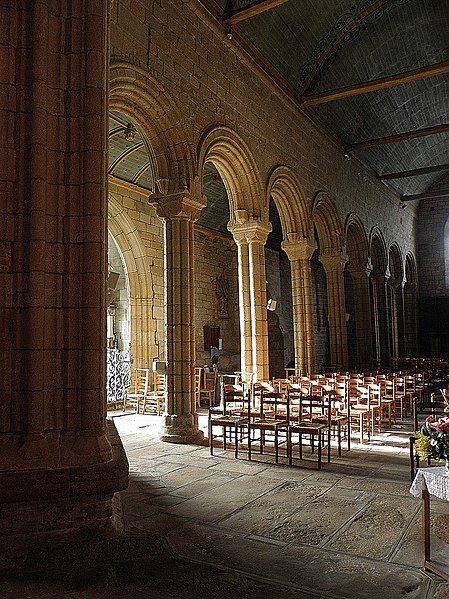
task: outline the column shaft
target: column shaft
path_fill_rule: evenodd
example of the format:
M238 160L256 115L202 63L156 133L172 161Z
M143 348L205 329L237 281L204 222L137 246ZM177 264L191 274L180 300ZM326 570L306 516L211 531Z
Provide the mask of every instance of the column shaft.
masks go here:
M320 256L320 260L325 268L327 279L328 311L329 327L331 362L338 370L345 370L348 366L348 356L346 322L346 316L343 272L346 260L341 254L336 255L324 255Z
M291 272L293 319L294 330L295 366L303 372L314 372L316 368L315 359L315 349L312 288L312 276L310 259L316 247L315 242L290 235L289 239L281 244L290 261Z
M203 434L198 428L198 421L196 413L194 386L195 348L194 307L194 245L193 224L198 218L205 203L197 200L185 191L178 194L151 196L150 203L156 205L157 213L164 221L166 289L165 305L166 335L166 362L167 402L164 429L161 439L166 441L180 443L203 442Z

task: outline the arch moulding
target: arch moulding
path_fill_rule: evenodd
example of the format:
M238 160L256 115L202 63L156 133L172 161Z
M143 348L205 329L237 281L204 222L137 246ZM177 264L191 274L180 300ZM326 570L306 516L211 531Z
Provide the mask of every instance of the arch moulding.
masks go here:
M246 211L241 217L247 221L256 220L268 225L268 211L264 201L263 186L255 159L248 145L236 132L225 126L216 126L206 130L200 138L198 146L198 178L202 183L202 174L205 163L209 161L214 164L223 180L229 200L230 214L230 222L232 226L237 223L236 211Z
M128 115L134 121L143 135L153 162L154 176L157 186L156 191L164 194L177 193L182 190L189 189L192 182L194 159L193 145L189 143L185 131L184 120L176 104L157 80L139 67L123 61L112 61L110 66L109 109L120 111Z

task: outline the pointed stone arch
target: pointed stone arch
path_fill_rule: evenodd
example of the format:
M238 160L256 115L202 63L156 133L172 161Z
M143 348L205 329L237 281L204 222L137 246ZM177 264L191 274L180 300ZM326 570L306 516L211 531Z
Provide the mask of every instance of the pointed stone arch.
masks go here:
M265 243L271 228L269 221L267 207L264 200L263 186L257 165L249 146L237 133L225 126L215 126L204 131L199 141L197 154L198 158L198 179L202 184L204 164L212 162L222 179L227 193L230 210L230 220L227 227L232 233L238 248L239 315L240 325L241 372L251 372L259 380L265 380L269 377L267 305L265 258Z
M389 247L388 256L388 269L389 275L387 287L387 300L389 315L390 341L392 359L396 360L405 353L405 324L404 320L405 316L404 305L404 266L402 253L397 243L393 242Z
M404 278L404 265L403 261L402 252L397 243L393 242L390 246L388 254L388 268L391 278L402 282Z
M110 193L108 199L108 228L123 256L128 274L131 330L131 348L134 359L134 367L150 367L152 358L159 355L156 343L156 335L157 325L156 321L152 321L151 315L153 311L149 260L144 246L135 226L127 215L126 210Z
M405 332L405 357L418 356L418 308L417 285L417 266L415 256L410 252L408 252L405 259L405 273L404 296L404 310Z
M188 143L182 116L175 103L157 80L139 67L123 61L112 61L110 69L109 108L128 114L141 131L151 160L158 191L164 194L176 193L189 188L193 179L194 159L193 145Z
M232 226L237 223L236 210L247 211L244 216L245 220L256 220L268 225L268 209L264 202L263 187L257 164L249 147L243 139L230 128L223 126L215 126L204 132L199 141L197 154L198 176L201 182L204 165L208 161L213 162L219 173L225 186L230 207L230 225Z

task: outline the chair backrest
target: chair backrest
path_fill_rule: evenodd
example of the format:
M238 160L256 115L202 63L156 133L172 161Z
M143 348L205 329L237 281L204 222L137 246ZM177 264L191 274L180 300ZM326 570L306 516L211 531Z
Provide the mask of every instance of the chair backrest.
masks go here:
M160 396L164 396L166 391L166 379L165 374L161 374L156 372L154 373L153 386L153 394L156 395Z
M211 391L215 391L216 386L217 382L217 368L213 367L211 371L207 371L205 367L203 370L203 389L206 390Z
M195 397L198 401L200 392L201 387L202 373L202 369L201 367L197 367L196 366L194 375L195 387Z
M149 381L149 374L150 370L145 368L135 368L133 371L133 376L132 393L144 396L148 393Z

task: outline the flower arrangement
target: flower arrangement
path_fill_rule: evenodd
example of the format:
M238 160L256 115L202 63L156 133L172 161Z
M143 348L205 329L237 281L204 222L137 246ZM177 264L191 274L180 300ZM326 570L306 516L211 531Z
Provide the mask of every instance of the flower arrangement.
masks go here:
M417 454L421 459L432 458L449 460L449 416L438 417L432 415L427 417L422 427L416 434L415 449Z

